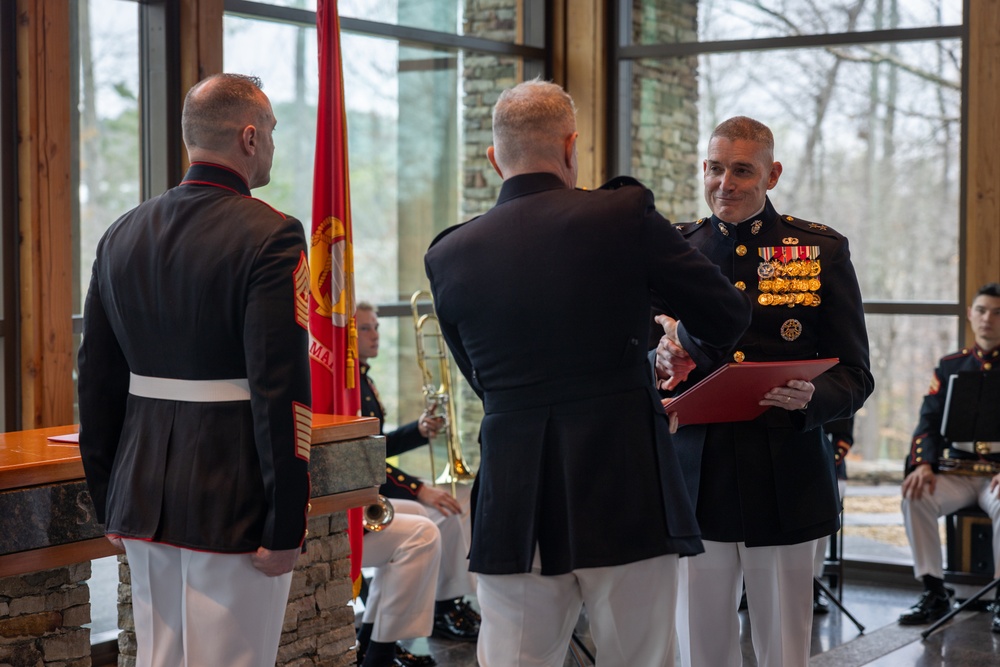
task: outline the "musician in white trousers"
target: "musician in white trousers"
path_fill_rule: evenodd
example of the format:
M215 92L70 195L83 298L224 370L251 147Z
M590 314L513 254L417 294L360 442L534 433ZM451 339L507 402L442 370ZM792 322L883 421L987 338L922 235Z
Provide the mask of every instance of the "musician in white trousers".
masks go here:
M459 485L460 497L456 498L442 488L436 487L386 462L386 481L380 487L379 492L391 502L397 514L408 514L430 519L437 527L440 534L440 564L437 576L438 586L431 610L433 618L432 634L437 637L462 641L475 641L479 631L479 617L464 598L475 591L474 577L468 572L468 493L466 485ZM378 418L381 429L384 424L386 411L380 399L376 384L370 373L369 362L378 356L380 337L377 310L370 302L358 301L356 312L361 382L361 415ZM425 410L418 419L388 431L383 430L387 456L394 456L424 445L446 427L445 420ZM384 586L373 586L366 601L365 619L358 631L359 653L366 654L373 630L371 619L375 617L375 608L386 603L379 592ZM403 667L420 667L431 664L432 658L413 654L397 644L395 660Z
M468 571L467 563L468 553L468 517L469 507L468 498L469 488L467 484L458 487L458 500L463 509L463 514L445 513L432 506L427 506L415 501L396 499L391 500L396 513L413 514L429 518L439 529L441 541L441 563L437 580L435 601L450 600L473 594L476 590L476 576Z
M363 620L363 624L371 624L372 634L367 646L363 664L367 667L379 667L393 665L396 658L396 641L431 635L434 618L434 603L441 557L441 534L434 522L421 513L408 513L404 507L383 530L365 534L362 566L377 568L369 590Z
M993 531L994 578L1000 576L1000 442L949 442L941 432L949 378L954 374L965 372L1000 372L1000 283L988 283L979 289L966 313L974 335L975 344L940 359L921 407L920 418L914 433L902 488L902 515L913 554L915 577L923 582L925 590L916 604L900 616L899 624L914 625L929 623L941 618L950 610L953 591L945 587L938 522L939 518L973 504L979 505L991 518ZM990 630L1000 634L1000 605L995 604ZM1000 587L996 599L1000 603Z

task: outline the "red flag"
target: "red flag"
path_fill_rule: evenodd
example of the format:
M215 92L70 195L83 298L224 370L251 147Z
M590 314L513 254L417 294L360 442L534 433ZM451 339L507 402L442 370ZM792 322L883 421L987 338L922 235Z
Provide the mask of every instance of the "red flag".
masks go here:
M319 61L319 85L310 254L310 305L309 322L313 412L357 416L360 410L359 374L355 314L353 243L350 212L347 129L340 47L340 28L336 0L318 0L317 17ZM357 595L361 584L362 524L362 509L356 508L348 511L348 533L351 550L351 578Z

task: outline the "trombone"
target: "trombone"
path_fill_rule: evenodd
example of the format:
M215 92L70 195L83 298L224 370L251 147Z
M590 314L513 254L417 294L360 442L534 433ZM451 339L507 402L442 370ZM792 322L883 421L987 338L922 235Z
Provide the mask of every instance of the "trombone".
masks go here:
M448 460L446 468L434 483L450 483L453 497L457 495L456 484L473 480L474 475L464 459L457 428L450 367L446 348L437 317L433 310L432 294L425 290L417 290L411 297L410 301L415 330L417 362L423 375L423 389L426 413L443 416L445 420L444 430ZM431 301L432 313L419 314L418 302L422 296ZM433 447L429 446L432 476L435 469ZM435 383L434 361L436 361L436 376L440 379Z

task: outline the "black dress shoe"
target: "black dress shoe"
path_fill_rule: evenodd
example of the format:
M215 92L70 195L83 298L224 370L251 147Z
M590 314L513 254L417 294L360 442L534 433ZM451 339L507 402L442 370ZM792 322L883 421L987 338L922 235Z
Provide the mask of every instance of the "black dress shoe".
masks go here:
M994 633L1000 633L1000 600L998 600L993 603L992 608L993 611L991 625L991 631Z
M466 614L457 603L443 613L435 614L432 636L457 641L475 642L478 638L479 630L479 624L470 618Z
M950 610L954 590L946 588L946 595L943 597L931 591L924 591L918 602L906 612L901 614L898 621L900 625L918 625L930 623L944 617Z
M429 655L416 655L409 651L397 642L396 645L396 651L395 664L400 667L433 667L438 664L435 659Z
M455 601L455 606L461 613L464 616L472 622L478 630L481 624L481 616L464 598L460 598Z

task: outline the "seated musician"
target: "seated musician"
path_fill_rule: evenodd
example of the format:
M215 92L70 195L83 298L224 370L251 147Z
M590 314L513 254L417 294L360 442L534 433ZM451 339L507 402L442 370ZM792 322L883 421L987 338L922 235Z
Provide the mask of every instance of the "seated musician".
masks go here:
M1000 283L989 283L979 289L967 313L974 335L976 345L941 358L921 407L920 419L913 438L902 488L902 513L914 560L915 577L923 581L925 590L916 604L900 616L899 623L906 626L930 623L942 617L950 610L953 591L944 586L938 518L976 503L991 517L993 529L994 578L1000 575L1000 442L948 442L941 434L948 380L951 375L963 371L981 371L1000 372ZM1000 633L1000 588L997 588L998 604L994 604L991 625L992 632Z
M417 514L429 518L437 525L441 536L441 556L435 596L433 636L444 639L474 642L478 637L480 616L464 598L475 592L475 578L468 570L468 539L463 521L468 520L468 507L463 505L447 491L429 484L393 466L386 464L387 477L379 492L391 500L395 514ZM358 355L361 367L361 415L377 417L382 426L386 413L379 399L374 381L368 374L370 360L378 355L379 340L377 311L372 304L362 301L356 305L356 318L358 333ZM445 427L445 419L425 412L418 419L386 433L386 456L393 456L426 444ZM377 607L379 601L370 597L365 607ZM363 645L367 628L362 627L360 638ZM410 664L428 664L410 659Z

